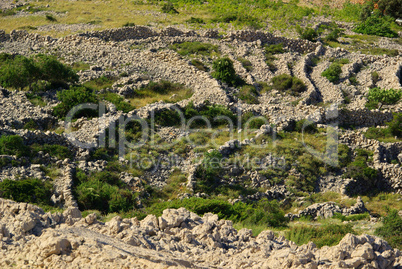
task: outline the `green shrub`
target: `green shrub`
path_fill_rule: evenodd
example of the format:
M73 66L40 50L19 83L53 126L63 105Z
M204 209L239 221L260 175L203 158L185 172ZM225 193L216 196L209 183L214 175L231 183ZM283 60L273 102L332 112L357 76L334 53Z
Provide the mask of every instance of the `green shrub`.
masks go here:
M364 220L364 219L368 220L370 219L370 215L367 211L366 213L359 214L355 214L347 216L345 216L340 213L334 213L334 214L333 218L340 219L338 220L345 221L353 221Z
M22 89L28 86L32 88L33 84L37 84L42 81L47 81L54 87L66 86L66 84L78 81L78 76L71 68L59 62L54 56L44 55L40 54L29 58L18 55L15 56L4 54L0 58L0 84L4 87L10 87Z
M311 133L309 134L315 133L318 131L317 128L316 123L312 122L309 122L305 119L303 119L296 122L295 131L300 133L302 132ZM303 129L303 125L304 125L306 124L306 126L304 126L304 129Z
M318 34L314 29L308 27L304 28L301 28L299 25L296 29L300 37L300 38L308 40L314 42L317 40Z
M191 60L191 64L195 66L198 70L202 71L207 72L209 71L208 67L205 66L201 61L194 59L195 60Z
M7 199L11 199L17 202L34 203L41 205L50 205L51 203L50 199L51 195L52 184L48 182L43 182L38 179L27 179L15 181L6 179L0 182L0 197Z
M304 83L299 79L295 77L293 77L287 74L282 74L272 78L271 81L273 85L273 89L274 88L279 91L288 93L289 94L294 96L298 96L307 89Z
M110 102L114 105L115 105L116 109L119 110L124 111L122 112L127 113L135 109L136 108L129 103L125 101L125 99L121 96L115 93L108 92L106 93L101 95L102 98Z
M165 109L161 111L155 113L154 117L156 125L157 124L163 126L176 126L181 124L181 118L179 114L176 110L171 110Z
M100 77L86 82L82 85L93 90L100 90L108 88L111 88L117 78L103 76L103 75Z
M380 102L383 105L390 105L395 104L401 99L402 95L402 90L396 89L391 89L387 90L385 89L381 89L376 87L369 90L367 98L368 102L366 103L366 107L370 109L377 108Z
M375 234L382 237L394 248L402 249L402 219L399 215L397 210L393 210L389 212L389 213L383 220L383 226L378 228L375 230Z
M165 3L162 7L162 9L161 9L163 13L173 14L177 14L179 13L175 8L172 2L169 2Z
M263 125L267 123L265 119L261 118L255 118L250 121L249 127L252 129L258 129Z
M174 50L178 53L183 56L192 55L200 55L209 56L214 53L219 53L219 47L216 45L212 45L212 44L195 41L196 42L186 42L173 44L173 45L169 47Z
M377 12L376 12L370 16L364 21L357 25L353 30L354 32L363 34L380 36L394 38L394 37L398 37L398 34L390 28L390 24L382 15Z
M343 177L348 178L352 178L356 180L357 184L363 186L363 189L367 191L375 187L376 180L378 176L378 171L368 166L367 163L368 159L373 153L358 149L357 151L357 155L354 161L350 163L347 167ZM349 190L352 192L355 190Z
M382 0L377 2L378 4L378 9L384 14L392 17L395 19L402 18L402 8L401 10L402 5L402 1L400 0Z
M299 245L307 244L309 241L313 241L316 245L319 248L323 246L332 246L338 244L343 237L348 233L356 234L351 225L342 225L330 224L328 225L323 225L318 227L308 226L297 226L293 228L288 232L286 232L285 237L289 240L294 242Z
M105 214L108 213L115 212L128 211L134 209L136 195L129 190L126 184L119 180L119 174L116 172L105 171L96 173L91 173L88 177L82 170L78 170L75 177L75 182L73 190L79 206L81 210L86 210L93 209L98 210Z
M376 85L376 83L380 80L380 76L379 76L378 72L374 71L371 73L371 78L373 82L374 85Z
M198 109L199 110L195 109L194 105L191 101L184 109L184 115L186 119L190 119L196 116L203 116L211 123L212 127L220 126L228 123L227 120L222 119L220 120L214 119L219 116L224 116L228 117L231 121L235 123L237 122L237 118L235 114L224 106L220 105L213 104L215 105L210 105L208 104ZM192 128L197 126L199 127L205 125L205 122L201 120L194 120L190 127Z
M389 132L394 136L401 138L402 136L402 113L397 113L399 114L394 114L394 117L392 121L388 123L387 122Z
M288 224L288 219L284 217L284 213L280 209L279 204L276 200L270 201L264 199L252 204L248 204L241 202L235 203L233 205L226 201L215 199L205 199L192 197L188 199L175 200L167 202L157 203L152 205L148 212L155 215L160 216L165 208L178 208L183 207L199 215L202 215L209 212L216 214L222 219L227 219L247 225L251 225L255 224L274 227L284 227Z
M240 78L237 75L234 69L232 60L228 58L220 58L222 59L218 59L213 62L213 67L214 71L212 74L213 77L223 82L228 84L230 86L239 86L244 84L244 81Z
M55 56L54 56L40 54L33 57L37 70L40 74L38 79L47 81L51 83L52 87L66 87L68 83L73 83L78 81L78 75L74 72L72 68L59 62Z
M35 130L39 129L39 125L32 119L29 120L29 121L25 123L23 128L26 129L31 130Z
M321 75L324 77L326 77L330 82L335 83L339 83L340 75L342 72L341 64L334 62L324 71L323 71Z
M194 23L203 24L205 23L203 19L195 17L191 17L191 18L186 21L186 22L190 23Z
M0 155L16 155L17 157L26 156L29 154L29 149L26 145L25 147L23 140L20 136L16 135L4 135L0 136Z
M238 58L239 62L241 62L242 66L247 70L245 71L251 72L253 69L252 63L248 60L243 58Z
M57 20L55 17L50 14L47 14L45 15L46 19L47 20L52 22L56 22Z
M238 93L237 92L237 97L245 102L249 104L257 104L259 103L258 98L258 92L254 86L250 85L246 85L242 87L241 87Z
M67 158L72 158L72 153L69 149L68 147L54 144L55 145L46 144L42 145L36 144L32 144L31 147L34 153L36 153L40 151L45 152L43 153L48 154L53 157L56 157L63 160Z
M183 85L182 85L178 83L173 83L169 81L163 80L159 81L161 82L154 82L152 81L144 88L140 90L155 92L153 93L164 94L165 94L179 90L183 88Z
M131 27L135 26L135 23L129 22L126 23L122 26L125 27Z
M283 48L283 44L281 43L277 44L275 44L265 45L264 48L265 54L273 55L276 54L280 54L285 52Z
M71 86L69 89L60 91L56 94L58 98L61 103L54 107L53 111L56 116L60 118L64 118L71 109L76 106L86 103L97 103L97 97L92 90L86 87L82 86ZM93 110L84 109L76 113L74 117L91 116L95 116L98 114Z
M195 189L196 192L212 193L216 188L218 186L219 182L218 176L221 170L220 162L222 158L222 154L215 150L205 154L202 164L197 167L195 174L197 179L197 183Z
M359 85L359 83L356 77L356 75L351 75L349 78L349 80L350 84L355 86Z
M274 63L275 58L276 59L273 55L275 54L279 54L284 52L283 45L282 43L280 43L278 44L265 45L264 47L265 55L265 62L269 68L269 69L271 72L275 72L277 69Z

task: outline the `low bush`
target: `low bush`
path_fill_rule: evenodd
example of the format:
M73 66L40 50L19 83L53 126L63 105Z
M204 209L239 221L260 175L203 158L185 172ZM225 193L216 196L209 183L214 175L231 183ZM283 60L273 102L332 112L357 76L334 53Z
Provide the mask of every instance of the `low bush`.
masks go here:
M223 125L228 124L228 121L224 119L216 119L216 117L223 116L227 117L230 121L236 124L237 122L237 117L234 113L224 106L215 104L211 105L207 104L205 106L195 109L194 104L191 102L185 107L183 112L186 119L190 119L196 116L203 116L211 123L212 127L215 127ZM205 126L205 121L201 120L194 120L190 128Z
M378 228L375 230L375 234L382 237L394 248L402 249L402 219L400 215L398 214L398 210L393 210L389 212L389 213L383 220L383 226Z
M129 22L126 23L122 26L125 27L131 27L135 26L135 23Z
M46 14L45 16L46 20L53 22L56 22L57 20L54 16L50 14Z
M163 110L158 112L154 114L155 123L161 126L176 126L181 124L181 119L180 114L175 110L171 110L165 109Z
M294 242L299 245L307 244L309 241L313 241L316 245L319 248L323 246L332 246L338 244L343 237L348 233L356 234L351 225L342 225L330 224L328 225L323 225L318 227L308 226L306 225L293 227L289 232L286 232L285 237L289 240Z
M185 22L189 23L193 23L204 24L205 22L203 19L195 17L192 17Z
M17 202L33 203L41 205L50 205L51 203L50 199L52 192L52 184L48 182L43 182L38 179L25 179L16 181L12 180L4 179L0 184L0 197L7 199L11 199Z
M385 19L379 12L375 12L365 20L356 26L353 30L354 32L363 34L380 36L394 38L394 37L398 37L398 35L395 31L391 30L390 23L390 22Z
M237 97L245 102L249 104L257 104L259 103L258 98L259 93L258 92L254 86L250 85L246 85L242 87L241 87L238 93L237 92Z
M303 119L296 122L295 131L302 133L300 132L310 133L310 134L318 132L316 123L312 122L307 121L309 120Z
M23 140L20 136L16 135L4 135L0 136L0 155L15 155L18 157L25 156L29 155L29 149L26 145L25 147Z
M107 213L127 211L134 209L136 195L131 191L129 189L126 184L119 180L119 176L118 172L103 171L86 175L82 170L78 170L75 177L73 191L77 200L80 210L98 210L105 214Z
M130 104L131 103L126 102L124 98L121 96L115 93L107 92L107 93L100 95L100 97L107 101L111 102L114 106L115 104L116 109L125 112L123 113L127 113L135 109L135 107Z
M402 138L402 113L397 113L399 114L394 114L394 117L392 121L387 123L388 127L386 128L381 128L371 127L366 131L365 136L370 139L376 139L391 140L395 137L400 138Z
M377 176L378 178L378 171L375 169L368 166L367 163L372 155L372 153L364 150L357 150L357 155L354 160L346 167L346 171L343 175L344 178L352 178L356 180L356 184L363 186L363 192L369 191L371 189L375 187ZM354 192L354 190L349 190L350 192Z
M294 96L298 96L307 89L304 83L299 79L295 77L293 77L287 74L282 74L272 78L271 81L273 85L273 88L279 91L288 93L289 94Z
M333 217L334 218L341 220L342 222L345 221L355 221L362 220L367 219L365 220L370 220L370 215L367 211L366 213L359 214L355 214L347 216L345 216L340 213L335 213Z
M82 85L93 90L100 90L108 88L111 88L117 78L104 76L102 75L101 77L94 79L91 80L84 83Z
M34 144L30 146L32 150L33 153L37 153L40 151L45 152L43 153L48 154L53 157L56 157L63 160L67 158L72 158L72 153L69 149L68 147L60 145L54 144L53 145L47 144L42 145L36 144Z
M68 112L74 107L80 105L87 103L97 103L98 100L97 97L92 90L86 87L82 86L71 86L69 89L60 91L56 94L58 98L61 103L57 105L53 108L53 112L57 117L62 118L66 117ZM79 117L86 116L91 117L97 115L97 111L86 109L80 109L75 115L75 117Z
M317 40L318 34L314 29L308 27L304 28L301 28L299 25L296 29L300 37L300 38L308 40L314 42Z
M378 72L374 71L371 73L371 78L374 85L376 85L376 83L380 80L380 76L379 76Z
M339 83L340 75L342 72L341 64L334 62L324 71L323 71L321 75L324 77L326 77L330 82L335 83Z
M209 70L209 68L204 65L201 61L194 59L195 60L191 60L191 64L195 66L198 70L206 72L210 71Z
M249 60L242 58L238 58L238 61L241 62L242 65L246 70L247 71L249 72L253 70L253 68L252 64Z
M47 84L42 82L48 82L53 87L66 87L67 84L77 82L78 80L78 75L74 72L72 68L61 63L53 56L40 54L29 58L19 55L11 55L2 53L0 56L0 84L4 87L10 87L20 89L27 87L32 88L33 84L41 84L45 85Z
M242 223L246 225L251 225L256 224L274 227L284 227L288 224L288 219L284 217L284 212L280 209L279 204L276 200L272 201L265 200L261 200L255 203L249 204L241 202L238 202L233 205L226 201L215 199L206 199L191 197L193 198L176 200L154 204L149 208L148 213L160 216L165 208L178 208L183 207L199 215L202 215L209 212L216 214L222 219L227 219L237 223Z
M265 45L264 47L265 55L265 62L269 68L269 69L271 72L275 72L277 69L274 63L275 58L276 59L274 55L277 54L283 53L284 51L282 42L278 44Z
M244 84L244 81L240 78L237 75L234 69L232 60L228 58L220 58L222 59L218 59L213 62L213 68L214 72L212 74L213 77L223 82L228 84L230 86L240 86Z
M174 14L179 14L179 13L175 8L172 2L169 2L165 3L162 7L162 9L161 9L163 13Z
M219 47L216 45L212 45L212 44L195 41L196 42L186 42L173 44L173 45L169 47L174 50L178 53L183 56L192 55L200 55L209 56L214 53L219 54Z
M390 105L395 104L401 99L402 95L402 90L396 89L381 89L376 87L369 90L367 98L368 102L366 103L366 107L370 109L378 108L380 102L381 104L382 105Z
M217 151L213 151L205 154L202 164L198 166L195 174L197 179L197 182L195 187L195 191L198 192L209 193L213 193L219 185L219 180L218 176L221 170L220 162L222 158L222 154Z

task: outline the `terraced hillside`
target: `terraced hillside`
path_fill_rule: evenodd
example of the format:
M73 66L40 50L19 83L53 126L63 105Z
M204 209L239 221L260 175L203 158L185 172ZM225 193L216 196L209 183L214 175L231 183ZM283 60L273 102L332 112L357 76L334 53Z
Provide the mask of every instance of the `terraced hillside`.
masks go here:
M299 33L303 37L309 27L297 30L291 27L284 33L269 31L270 19L259 31L239 22L184 23L184 17L205 12L205 20L215 12L211 5L196 11L189 5L173 2L179 14L164 14L168 21L150 26L128 24L124 27L110 29L105 17L99 17L100 23L65 24L57 8L67 3L61 2L32 2L21 6L4 2L2 20L11 24L19 16L25 16L21 24L29 17L54 16L57 22L35 20L36 27L11 30L7 23L0 33L0 194L1 267L78 267L85 263L92 267L145 267L284 268L397 268L402 265L400 230L402 203L402 148L401 133L402 111L402 48L400 27L390 25L399 37L384 37L355 33L353 23L306 15L295 21L309 26L316 35L311 41L294 37ZM132 3L128 10L140 12L142 18L160 10L160 5ZM344 33L333 39L327 37L338 29ZM332 18L342 19L340 14L333 11ZM107 2L89 2L89 7ZM180 24L171 27L172 20L178 20ZM71 6L77 7L82 1L74 1ZM277 8L293 7L291 3Z

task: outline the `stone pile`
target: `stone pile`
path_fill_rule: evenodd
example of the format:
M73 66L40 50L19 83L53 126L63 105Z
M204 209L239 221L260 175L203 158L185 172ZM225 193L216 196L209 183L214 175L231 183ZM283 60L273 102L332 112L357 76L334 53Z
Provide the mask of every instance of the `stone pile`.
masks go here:
M37 206L0 199L0 264L1 268L37 266L65 268L75 268L83 266L94 268L101 264L102 268L129 267L142 268L146 266L154 268L168 267L173 268L333 268L398 268L402 262L402 255L400 251L392 248L383 240L377 237L368 235L356 236L348 233L337 246L317 248L313 242L299 246L281 236L277 237L272 231L267 230L260 233L257 237L253 237L250 229L235 230L231 221L219 220L217 215L207 213L201 217L183 208L177 209L166 209L160 217L149 215L139 222L137 218L123 219L117 216L105 223L98 221L95 213L82 218L74 209L68 209L63 213L46 213Z

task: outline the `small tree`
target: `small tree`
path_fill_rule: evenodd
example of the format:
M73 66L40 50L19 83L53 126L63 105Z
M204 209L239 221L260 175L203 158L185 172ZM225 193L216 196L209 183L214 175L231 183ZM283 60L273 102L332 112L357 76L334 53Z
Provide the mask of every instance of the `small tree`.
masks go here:
M71 89L60 91L56 94L58 98L61 103L54 107L54 114L61 118L65 117L67 114L74 106L86 103L97 103L97 97L92 90L86 87L80 86L73 86L69 88ZM77 117L82 116L95 116L95 111L89 110L82 110L76 115Z
M231 86L236 86L244 84L244 82L237 76L233 66L233 61L230 59L226 57L226 58L217 59L217 60L213 62L213 67L214 71L212 74L213 77L226 83Z

